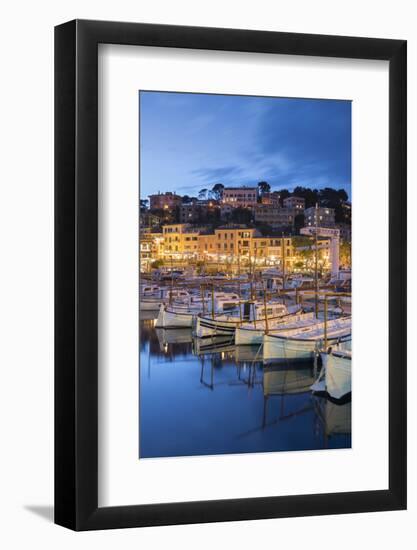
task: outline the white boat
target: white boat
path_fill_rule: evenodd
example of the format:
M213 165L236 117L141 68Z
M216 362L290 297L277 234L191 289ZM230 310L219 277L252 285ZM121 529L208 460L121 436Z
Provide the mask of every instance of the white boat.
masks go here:
M296 290L295 289L299 290L306 289L310 289L314 287L315 282L313 278L309 277L298 276L294 276L294 277L288 279L286 283L287 288Z
M175 302L170 305L161 304L157 320L155 326L159 328L176 328L185 327L192 328L196 319L198 314L202 314L204 310L211 310L212 301L202 300L197 300L184 304ZM215 312L220 312L227 311L239 304L239 298L238 294L232 293L216 292L213 298Z
M268 332L274 334L284 330L300 328L320 322L316 320L314 313L310 312L311 313L296 313L276 318L267 319L268 328ZM235 333L235 345L259 345L263 343L263 338L266 328L266 324L265 320L258 320L260 321L244 323L237 327Z
M159 285L153 284L142 284L140 288L140 295L143 296L153 296L157 295L160 289Z
M222 335L227 335L233 338L237 327L244 321L248 321L251 319L265 319L265 307L263 302L257 302L251 303L247 302L240 305L240 311L238 310L229 315L217 315L213 317L208 315L198 315L196 323L195 336L200 338L204 338ZM271 318L276 317L280 317L301 311L301 307L297 305L288 307L282 303L274 302L268 302L266 310L266 315Z
M164 300L162 299L148 298L141 298L140 301L140 306L139 306L141 311L158 311L161 305L164 304Z
M321 352L322 368L319 376L312 388L315 391L326 391L333 399L342 399L351 393L351 359L352 355L351 351L344 349L333 349L329 348L328 352Z
M153 292L153 294L141 294L139 306L141 311L155 311L159 310L161 304L167 304L173 301L190 302L193 297L186 289L173 289L161 287L157 287L158 290Z
M278 334L265 334L263 338L263 347L264 363L284 361L287 360L309 360L313 359L320 343L324 341L324 322L307 327L282 331ZM327 342L329 346L340 344L345 348L351 343L351 317L346 317L327 321Z
M157 328L193 328L193 321L195 317L200 310L199 308L194 311L188 307L178 307L180 306L173 307L161 304L155 326Z

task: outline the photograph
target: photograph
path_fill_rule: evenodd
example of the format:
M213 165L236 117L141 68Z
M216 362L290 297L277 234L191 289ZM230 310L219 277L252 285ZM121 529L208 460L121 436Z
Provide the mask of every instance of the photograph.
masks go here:
M352 306L351 223L352 207L351 184L351 100L274 97L139 90L139 392L139 459L249 453L262 453L344 449L351 447Z

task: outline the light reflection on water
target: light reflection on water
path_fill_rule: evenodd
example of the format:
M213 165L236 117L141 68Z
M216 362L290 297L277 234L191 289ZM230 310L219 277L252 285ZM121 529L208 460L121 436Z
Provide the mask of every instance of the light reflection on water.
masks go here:
M263 367L259 346L231 346L225 340L208 351L201 349L200 341L193 341L190 329L155 329L153 320L141 320L140 325L140 429L139 458L257 452L286 451L339 448L349 448L351 444L351 403L336 404L322 397L313 396L309 388L314 381L313 364L290 364Z

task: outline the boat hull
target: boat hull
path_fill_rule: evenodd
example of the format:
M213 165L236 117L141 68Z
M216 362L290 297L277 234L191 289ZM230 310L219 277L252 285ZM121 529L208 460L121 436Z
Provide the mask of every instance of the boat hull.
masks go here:
M309 313L307 314L292 313L277 319L273 319L268 322L270 333L278 333L284 330L294 329L298 326L306 326L309 324L313 325L315 323L315 319L314 315ZM250 326L245 325L237 327L235 333L235 345L261 345L263 342L263 337L265 333L265 322L261 320L258 324L258 328L255 328L255 324L251 322Z
M160 299L158 300L146 300L146 299L140 301L140 305L139 306L141 311L158 311L160 307L160 306L164 304L164 301Z
M235 333L235 345L258 345L262 344L265 331L264 329L246 329L241 327L237 327Z
M157 328L192 328L196 314L184 312L178 312L170 310L163 306L161 306L159 312L157 320L155 326Z
M351 393L351 358L346 356L324 353L324 351L321 355L322 360L325 371L325 389L330 396L335 399L341 399L350 393Z
M220 336L229 336L230 338L234 338L236 328L241 320L237 319L236 322L228 321L223 321L220 319L212 319L205 317L197 316L195 335L199 338L206 338Z
M264 362L265 364L276 362L298 360L296 361L313 360L316 349L316 340L299 339L293 338L266 335L263 338L263 349ZM340 337L328 340L328 344L331 345L338 343L345 338L350 340L350 335L347 335L342 338Z

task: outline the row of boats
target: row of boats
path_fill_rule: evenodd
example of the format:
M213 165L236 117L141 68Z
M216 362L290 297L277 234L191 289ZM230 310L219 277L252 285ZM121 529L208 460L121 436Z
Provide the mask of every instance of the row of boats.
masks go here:
M340 299L334 293L326 298L326 309L324 317L312 311L308 311L298 303L291 300L284 303L277 298L268 298L265 291L262 296L243 299L238 293L217 291L193 293L185 289L165 289L158 287L153 294L141 295L141 311L151 311L151 302L156 316L155 327L168 330L179 329L189 329L196 340L200 342L199 347L208 349L220 339L226 339L227 343L238 347L245 346L255 346L262 351L262 360L265 365L293 361L312 361L321 358L322 369L314 385L315 391L325 391L335 399L342 399L351 392L351 316L344 314L340 306ZM327 309L327 300L332 306Z

